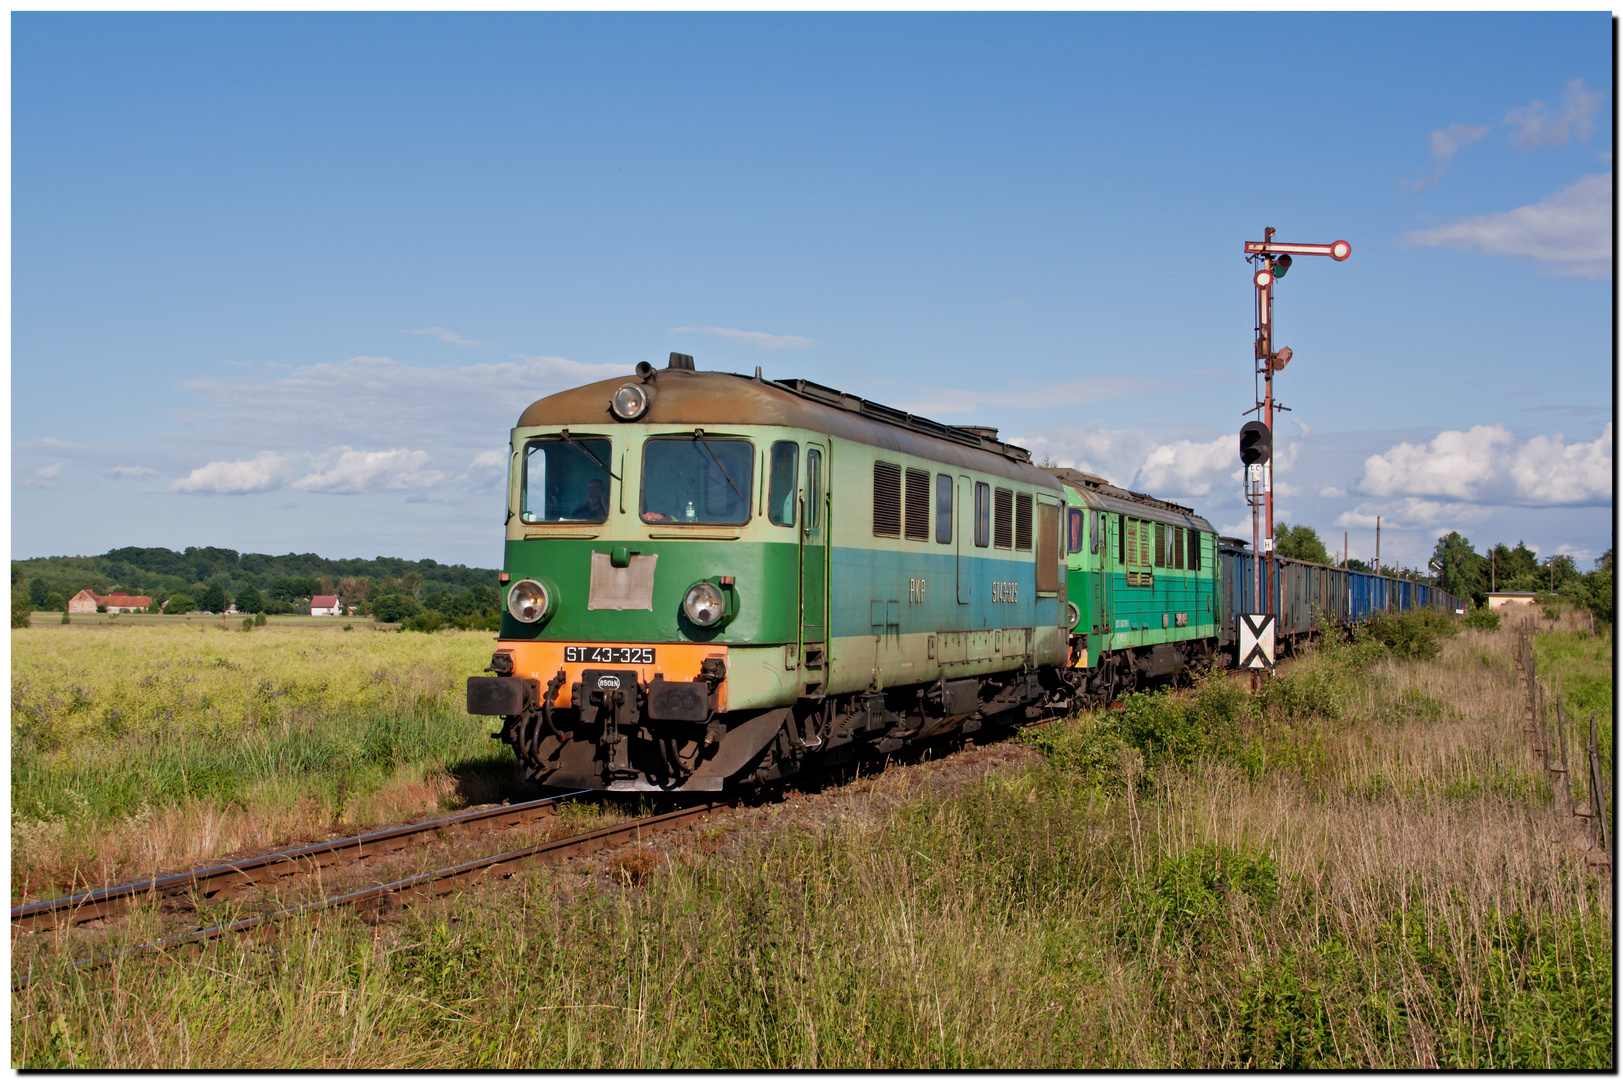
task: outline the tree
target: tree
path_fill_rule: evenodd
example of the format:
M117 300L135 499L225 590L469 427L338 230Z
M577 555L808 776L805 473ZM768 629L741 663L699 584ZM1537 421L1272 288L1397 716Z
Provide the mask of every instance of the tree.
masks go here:
M307 578L283 577L272 581L267 590L270 598L287 604L295 604L309 599L314 593L314 582Z
M1600 622L1611 624L1614 620L1613 550L1609 549L1596 560L1596 569L1585 576L1585 583L1589 593L1589 609Z
M264 597L258 589L251 585L247 585L240 590L235 601L240 611L250 615L259 613L264 610Z
M418 613L422 609L412 597L399 593L390 593L376 599L372 605L374 617L382 622L400 622Z
M1452 531L1439 539L1430 561L1437 567L1437 584L1442 590L1462 599L1470 598L1473 604L1479 606L1485 604L1488 582L1488 562L1475 551L1471 542L1456 531Z
M1499 591L1538 591L1547 587L1548 577L1539 564L1536 553L1527 547L1524 542L1519 541L1515 547L1511 548L1502 543L1496 545L1490 552L1492 587Z
M1331 559L1323 543L1312 527L1305 525L1289 526L1281 522L1275 525L1275 552L1279 557L1330 565Z
M221 586L216 582L210 582L198 591L196 598L198 609L205 612L214 613L223 613L227 605L227 598Z
M195 601L189 592L181 591L175 593L166 600L163 607L163 613L168 615L183 614L195 610Z
M30 603L35 607L43 606L46 600L49 591L47 585L41 578L35 577L29 582L28 593Z

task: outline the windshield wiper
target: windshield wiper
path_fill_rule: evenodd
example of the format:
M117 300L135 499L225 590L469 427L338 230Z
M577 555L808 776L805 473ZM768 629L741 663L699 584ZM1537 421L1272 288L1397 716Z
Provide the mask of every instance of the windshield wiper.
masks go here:
M717 456L709 446L702 429L695 429L694 437L705 449L717 466L724 478L735 493L747 507L750 500L745 496L729 475Z
M588 450L573 439L565 428L560 433L561 439L581 453L616 480L622 480L610 468L598 459Z

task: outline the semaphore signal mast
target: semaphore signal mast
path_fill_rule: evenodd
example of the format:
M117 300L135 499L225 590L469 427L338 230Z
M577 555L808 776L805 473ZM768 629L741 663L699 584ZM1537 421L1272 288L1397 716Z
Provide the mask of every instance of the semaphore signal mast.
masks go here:
M1243 249L1254 268L1256 330L1254 377L1255 405L1245 413L1259 416L1241 427L1240 456L1246 467L1246 499L1252 510L1255 593L1259 616L1274 616L1277 575L1274 550L1274 514L1272 449L1275 411L1287 408L1274 400L1273 376L1284 369L1293 356L1290 347L1274 349L1272 311L1274 282L1284 277L1296 256L1328 256L1339 263L1350 256L1350 244L1345 240L1327 244L1282 243L1274 240L1275 228L1266 227L1262 242L1246 242ZM1262 622L1253 623L1251 629L1262 634ZM1267 638L1271 643L1273 631L1268 627Z

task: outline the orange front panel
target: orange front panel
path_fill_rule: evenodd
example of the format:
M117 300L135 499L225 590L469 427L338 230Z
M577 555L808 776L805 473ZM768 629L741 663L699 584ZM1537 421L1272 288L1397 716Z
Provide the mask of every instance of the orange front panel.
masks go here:
M658 672L668 681L691 681L699 677L702 661L713 658L727 662L728 649L724 646L681 643L650 646L603 642L575 644L556 641L499 641L498 651L513 656L514 676L538 679L545 695L547 685L561 668L566 676L552 703L559 708L573 707L572 688L586 669L635 670L640 682L649 683ZM570 648L595 650L652 648L655 652L655 664L566 661L565 650ZM727 707L727 684L724 679L717 689L716 709L724 712Z

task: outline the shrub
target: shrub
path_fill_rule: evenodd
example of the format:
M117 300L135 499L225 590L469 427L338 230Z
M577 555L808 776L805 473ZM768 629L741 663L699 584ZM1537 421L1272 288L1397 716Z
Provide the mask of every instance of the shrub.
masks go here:
M192 596L185 592L178 592L166 600L163 607L163 613L168 615L185 614L195 609L195 604Z
M255 625L255 619L251 616L247 616L242 621L242 629L245 631L251 631Z
M32 608L28 602L19 602L14 599L11 614L11 625L13 629L30 627Z
M1396 658L1407 660L1427 660L1435 658L1441 650L1440 639L1457 633L1458 628L1451 618L1437 611L1421 610L1399 613L1378 615L1369 622L1369 633Z
M432 633L445 627L449 622L443 614L434 610L426 610L418 613L405 620L404 629L425 633Z
M1481 605L1474 608L1462 621L1463 626L1475 629L1494 630L1500 629L1501 617L1499 613L1490 609L1485 605Z
M254 614L253 619L254 626L262 626L266 625L267 621L266 615L262 610Z

